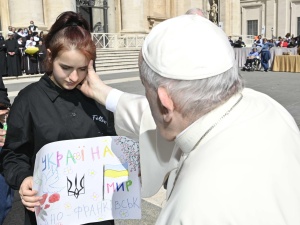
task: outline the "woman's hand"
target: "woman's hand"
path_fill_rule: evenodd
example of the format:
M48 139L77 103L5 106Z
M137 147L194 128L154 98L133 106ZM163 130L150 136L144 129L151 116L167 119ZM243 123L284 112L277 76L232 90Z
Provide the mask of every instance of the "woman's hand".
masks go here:
M103 105L105 105L106 98L109 92L112 88L104 83L95 72L93 66L93 62L92 59L89 63L88 68L88 73L86 77L77 88L84 94L88 97L92 98L98 102Z
M22 202L23 205L30 211L34 212L35 210L34 206L39 206L40 204L40 202L39 201L43 198L41 197L36 196L37 192L36 190L32 190L33 184L33 177L31 176L24 179L20 187L19 192Z

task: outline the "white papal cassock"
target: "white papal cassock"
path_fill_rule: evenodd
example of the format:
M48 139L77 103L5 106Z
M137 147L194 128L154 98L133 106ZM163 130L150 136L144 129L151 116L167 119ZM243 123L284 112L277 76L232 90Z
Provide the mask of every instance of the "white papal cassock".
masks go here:
M139 135L141 157L142 191L144 198L155 194L161 186L167 173L177 167L177 163L182 152L186 157L174 187L168 184L168 193L173 188L172 192L156 223L160 225L183 225L222 225L226 224L235 225L300 225L300 135L299 130L292 116L278 103L268 96L250 89L245 89L240 93L234 96L221 106L199 119L184 131L176 137L175 143L164 141L155 130L155 126L146 97L113 91L109 94L106 104L109 110L115 111L117 129L133 134ZM234 107L230 113L221 120L220 119L239 99L242 93L242 100ZM196 145L199 140L216 122L218 124Z

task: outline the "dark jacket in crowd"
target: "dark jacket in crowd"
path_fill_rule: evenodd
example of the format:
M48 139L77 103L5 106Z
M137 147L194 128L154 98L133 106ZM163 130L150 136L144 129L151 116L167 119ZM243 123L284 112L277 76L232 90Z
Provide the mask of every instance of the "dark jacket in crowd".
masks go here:
M0 75L1 77L5 75L7 75L7 66L6 51L6 47L4 38L1 34L0 36Z
M234 47L237 48L241 48L246 46L244 42L240 39L238 40L234 43Z
M17 40L13 39L9 39L5 41L5 45L7 54L7 63L8 75L11 76L17 76L22 74L21 69L20 57L19 46ZM16 54L14 55L9 55L8 52L13 52Z

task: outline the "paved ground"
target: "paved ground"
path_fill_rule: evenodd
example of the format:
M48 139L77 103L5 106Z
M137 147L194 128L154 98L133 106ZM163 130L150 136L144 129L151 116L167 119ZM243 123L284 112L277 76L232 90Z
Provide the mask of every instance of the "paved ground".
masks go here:
M294 118L299 128L300 126L300 73L271 72L241 72L242 76L244 77L246 86L256 90L264 93L272 97L287 109L291 114Z
M241 72L241 73L245 80L246 86L262 92L267 94L276 100L281 104L292 114L296 121L296 122L300 128L300 73L261 72ZM157 195L149 199L144 199L142 203L142 220L134 220L116 221L116 225L149 225L154 224L157 217L160 211L161 205L164 200L164 191L162 190ZM6 220L4 225L17 225L22 224L23 218L23 210L19 199L17 194L15 201L13 208ZM142 88L140 81L134 81L135 89L131 89L136 92L136 88ZM134 76L137 76L137 72L135 72ZM139 92L143 93L142 89Z

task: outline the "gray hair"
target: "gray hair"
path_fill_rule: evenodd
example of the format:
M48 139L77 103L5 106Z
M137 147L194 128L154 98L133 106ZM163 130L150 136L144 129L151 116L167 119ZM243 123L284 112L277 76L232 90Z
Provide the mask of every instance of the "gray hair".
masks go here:
M243 80L238 71L238 66L236 65L224 73L208 78L196 80L178 80L162 77L151 69L143 59L140 62L140 76L142 81L148 83L149 87L157 91L158 87L165 87L174 102L176 110L181 113L183 117L187 117L195 120L209 112L223 103L235 94L241 91L244 86Z
M206 12L199 8L193 8L189 9L185 14L188 15L197 15L205 17L207 17Z

